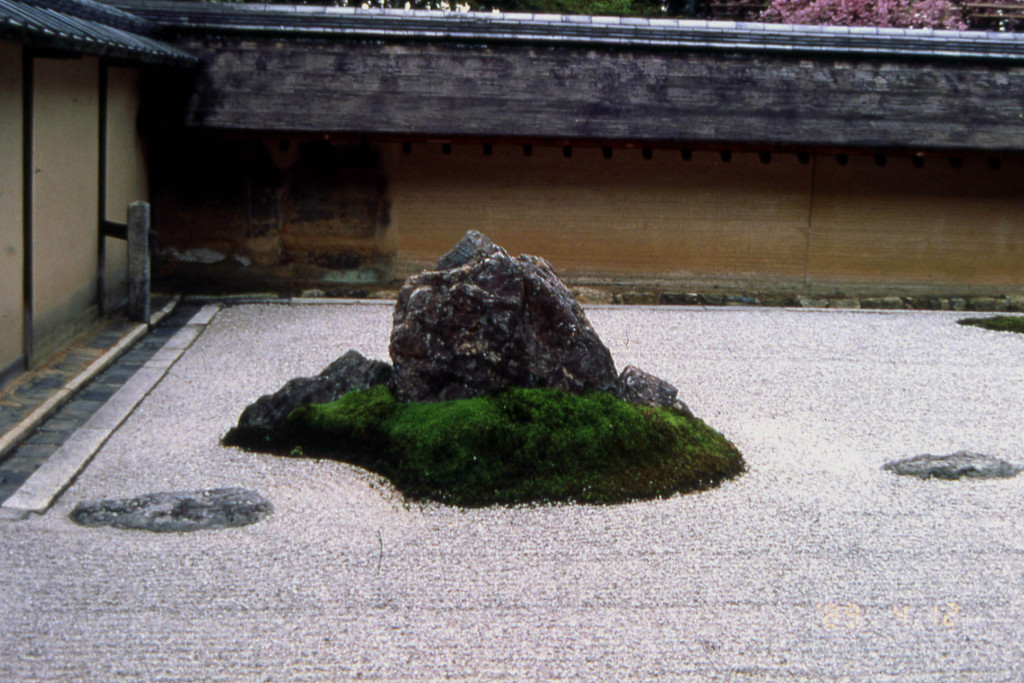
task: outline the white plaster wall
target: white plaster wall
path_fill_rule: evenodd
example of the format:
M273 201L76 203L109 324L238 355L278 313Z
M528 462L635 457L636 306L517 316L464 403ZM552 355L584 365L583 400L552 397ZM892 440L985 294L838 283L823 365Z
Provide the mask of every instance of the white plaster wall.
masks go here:
M140 86L141 70L134 68L121 68L111 67L108 72L107 125L107 158L106 219L122 223L127 222L127 205L136 201L148 201L148 183L144 145L138 132L137 121L140 99ZM122 305L127 295L127 246L124 240L107 238L105 245L106 262L105 266L106 304L110 309Z
M36 59L34 68L33 137L33 359L40 359L55 349L95 313L98 252L99 63L97 58L75 59Z

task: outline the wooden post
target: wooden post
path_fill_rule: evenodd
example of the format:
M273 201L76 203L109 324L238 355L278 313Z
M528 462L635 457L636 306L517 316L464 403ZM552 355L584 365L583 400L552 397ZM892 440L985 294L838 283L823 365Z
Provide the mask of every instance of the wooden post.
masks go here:
M147 202L140 201L129 204L128 211L127 233L128 267L128 314L131 319L148 324L150 319L150 263L149 250L150 206Z

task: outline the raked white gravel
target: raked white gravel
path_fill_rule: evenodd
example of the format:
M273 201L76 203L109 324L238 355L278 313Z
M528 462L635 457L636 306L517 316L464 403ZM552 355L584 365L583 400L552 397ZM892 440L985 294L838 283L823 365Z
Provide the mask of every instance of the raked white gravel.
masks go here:
M406 504L380 479L345 464L247 453L218 445L245 405L296 375L314 374L349 347L386 360L391 308L383 304L334 304L225 307L46 515L0 526L0 681L637 680L942 680L1011 681L1024 679L1024 476L1002 481L920 481L883 472L880 465L895 457L970 449L1024 463L1024 336L960 327L951 313L613 307L589 309L589 316L621 367L632 363L674 382L694 412L732 439L745 455L750 471L710 492L612 507L565 506L468 510ZM272 500L277 510L267 521L239 529L167 535L77 527L66 516L79 500L219 486L251 487Z

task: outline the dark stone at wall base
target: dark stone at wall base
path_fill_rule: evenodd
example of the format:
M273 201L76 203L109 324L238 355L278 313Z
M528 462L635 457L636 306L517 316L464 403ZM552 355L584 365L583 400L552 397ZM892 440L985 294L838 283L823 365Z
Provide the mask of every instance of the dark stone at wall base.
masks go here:
M676 292L665 292L661 294L659 301L662 305L676 305L695 306L700 304L700 298L698 294L693 292L684 293Z
M184 532L245 526L264 519L273 512L273 505L258 493L240 488L225 488L201 491L153 493L126 499L109 499L79 503L70 514L70 518L78 524L91 527L106 526L122 529L133 529L157 532Z
M1015 476L1023 470L1024 466L1013 464L990 455L963 451L959 451L952 454L942 456L926 454L889 462L883 465L883 469L902 475L915 476L921 478L959 479L964 477L984 479L1007 478Z
M333 362L315 377L292 379L275 393L264 395L244 410L236 427L230 431L223 441L228 445L262 440L269 441L279 434L286 423L287 417L294 409L312 403L326 403L337 399L347 392L387 383L391 376L391 367L385 362L367 359L355 350L350 350Z
M409 278L398 295L390 344L394 373L390 386L399 401L436 401L472 397L509 386L554 388L578 394L590 391L618 391L618 379L610 352L600 340L577 302L546 260L525 254L514 258L481 235L471 233L459 244L455 258L443 257L442 263L462 263L447 270L427 271Z

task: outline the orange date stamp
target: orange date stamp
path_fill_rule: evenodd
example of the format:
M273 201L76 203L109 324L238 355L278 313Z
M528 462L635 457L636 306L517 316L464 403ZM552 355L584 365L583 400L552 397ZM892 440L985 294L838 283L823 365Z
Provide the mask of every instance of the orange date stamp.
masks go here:
M922 625L943 630L950 631L957 627L962 616L961 607L957 601L946 601L933 604L927 608L919 607L915 608L904 604L893 604L890 609L882 609L879 614L872 612L871 622L877 626L880 618L897 626L909 628ZM866 610L856 602L848 603L826 603L817 605L821 626L827 630L858 630L868 626L868 615Z

